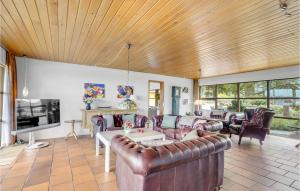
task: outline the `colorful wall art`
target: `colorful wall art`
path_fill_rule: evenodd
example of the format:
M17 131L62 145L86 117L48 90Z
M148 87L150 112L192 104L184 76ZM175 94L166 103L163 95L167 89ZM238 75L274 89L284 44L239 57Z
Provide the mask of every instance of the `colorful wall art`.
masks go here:
M129 98L132 94L133 96L133 86L119 85L117 87L117 98Z
M105 84L86 83L84 83L84 90L85 88L84 94L95 99L102 98L106 97L105 96Z

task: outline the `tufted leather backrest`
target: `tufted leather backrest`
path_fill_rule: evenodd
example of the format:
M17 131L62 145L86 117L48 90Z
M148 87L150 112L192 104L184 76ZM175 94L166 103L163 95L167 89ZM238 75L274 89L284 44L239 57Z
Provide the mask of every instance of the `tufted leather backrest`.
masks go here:
M254 114L256 109L252 108L248 108L244 110L245 120L250 121L252 118Z
M143 115L138 115L138 113L135 117L135 126L140 127L145 127L145 125L148 119L147 117Z
M257 108L255 111L253 116L250 122L258 126L259 127L264 128L268 128L272 118L275 113L270 110L266 108Z
M132 170L136 174L145 176L155 172L160 171L166 169L172 168L181 164L190 162L225 150L231 148L231 142L229 138L225 135L213 134L201 134L204 136L197 139L181 142L155 147L149 147L147 148L141 145L136 143L125 136L118 135L113 138L111 147L127 164Z

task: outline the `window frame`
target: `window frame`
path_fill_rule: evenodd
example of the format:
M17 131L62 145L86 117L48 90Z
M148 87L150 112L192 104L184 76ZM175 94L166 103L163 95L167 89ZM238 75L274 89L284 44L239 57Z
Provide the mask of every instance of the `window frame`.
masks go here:
M4 79L5 69L6 65L0 63L0 71L1 69L0 73L2 73L2 75L0 75L0 84L1 82L0 89L0 124L2 121L2 115L3 103L4 87Z
M240 112L240 101L242 100L249 99L247 100L253 99L262 100L266 100L267 104L267 108L270 108L270 104L271 100L282 100L287 99L300 100L300 97L271 97L270 94L270 83L273 81L279 80L283 80L296 79L300 77L294 77L292 78L273 79L271 80L259 80L242 82L232 83L214 84L210 84L210 86L214 86L215 90L215 94L214 97L210 98L201 97L201 87L203 86L199 86L199 100L215 100L215 109L218 109L218 100L221 99L232 99L230 100L236 99L238 104L237 108L238 108L237 112ZM267 82L267 87L266 92L267 90L267 96L265 97L240 97L240 84L245 83L249 83L262 82L265 81ZM217 89L218 91L218 85L223 85L226 84L237 84L237 97L235 98L220 98L219 99ZM275 118L287 119L294 120L299 120L298 118L290 117L276 116L276 113L274 117Z

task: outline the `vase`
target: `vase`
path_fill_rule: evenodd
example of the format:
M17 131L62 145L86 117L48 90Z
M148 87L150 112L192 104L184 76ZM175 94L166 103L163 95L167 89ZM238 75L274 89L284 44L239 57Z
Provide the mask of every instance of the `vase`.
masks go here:
M86 105L86 110L91 110L91 105L92 104L88 103Z

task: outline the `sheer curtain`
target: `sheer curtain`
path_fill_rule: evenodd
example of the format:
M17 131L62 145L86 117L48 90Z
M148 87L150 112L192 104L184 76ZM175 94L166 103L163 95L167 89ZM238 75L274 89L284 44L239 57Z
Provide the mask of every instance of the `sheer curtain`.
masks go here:
M11 134L11 130L14 130L16 126L15 113L15 102L17 95L17 72L15 55L8 51L6 53L6 64L4 78L4 87L3 104L3 108L1 134L1 147L8 146L11 142L12 139L13 140L13 144L16 140L16 136L12 136Z
M10 86L9 81L10 83L8 67L5 67L4 78L4 84L3 93L4 91L3 98L2 119L1 136L1 147L4 147L9 145L11 140L10 138L11 126L11 111L10 102Z

